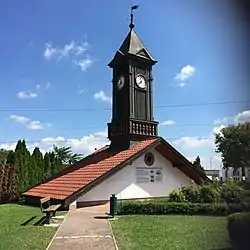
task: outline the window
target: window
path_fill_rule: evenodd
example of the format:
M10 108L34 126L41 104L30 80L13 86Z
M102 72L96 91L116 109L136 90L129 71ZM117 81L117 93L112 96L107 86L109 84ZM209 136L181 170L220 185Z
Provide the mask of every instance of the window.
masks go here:
M135 95L135 116L137 119L146 120L146 93L147 92L143 91L136 90Z
M146 165L148 166L152 166L154 163L154 155L151 153L146 153L144 159Z

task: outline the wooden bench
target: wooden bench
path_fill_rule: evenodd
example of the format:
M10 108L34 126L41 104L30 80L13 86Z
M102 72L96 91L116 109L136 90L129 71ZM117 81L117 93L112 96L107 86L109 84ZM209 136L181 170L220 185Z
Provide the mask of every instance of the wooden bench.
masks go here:
M50 197L46 197L41 199L40 198L40 203L41 211L42 213L46 213L46 222L44 223L49 224L50 224L50 218L53 216L55 216L57 210L60 208L61 204L54 205L50 205Z

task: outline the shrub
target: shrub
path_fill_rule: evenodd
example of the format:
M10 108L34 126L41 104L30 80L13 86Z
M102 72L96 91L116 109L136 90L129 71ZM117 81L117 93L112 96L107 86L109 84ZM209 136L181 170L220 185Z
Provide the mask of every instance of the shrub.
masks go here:
M138 202L135 201L131 202L122 202L118 207L118 214L122 215L127 214L159 214L157 215L164 214L174 214L197 215L228 215L228 209L226 204L207 204L201 203L179 202L165 202L167 203L159 202L161 203L155 202Z
M228 210L228 214L230 214L242 212L250 212L250 203L244 202L240 203L231 203L227 204Z
M219 201L220 200L220 196L219 189L218 185L210 184L200 186L196 185L190 185L186 187L183 187L177 190L174 190L169 196L169 200L175 202L184 202L184 201L196 203L215 203Z
M250 241L249 235L250 229L250 213L235 213L228 216L228 222L227 227L230 239L232 244L235 249L245 250L249 249Z
M200 200L199 187L195 185L190 185L186 187L182 187L180 190L183 194L185 198L186 201L189 202L198 203Z
M184 194L181 190L177 189L175 190L173 190L169 195L169 201L172 202L182 202L186 201L185 195Z
M217 203L220 199L220 194L218 188L212 185L204 185L199 187L199 202L206 203Z
M128 201L124 202L124 201L118 203L118 214L156 214L160 215L161 214L175 214L196 215L213 215L224 216L232 213L239 212L250 212L250 203L229 204L225 203L200 203L180 202L156 201L150 200L152 201Z
M227 203L240 203L243 199L243 188L238 185L238 184L233 181L229 180L222 185L221 190L221 199L225 201Z
M250 202L250 190L243 190L243 201L248 202Z

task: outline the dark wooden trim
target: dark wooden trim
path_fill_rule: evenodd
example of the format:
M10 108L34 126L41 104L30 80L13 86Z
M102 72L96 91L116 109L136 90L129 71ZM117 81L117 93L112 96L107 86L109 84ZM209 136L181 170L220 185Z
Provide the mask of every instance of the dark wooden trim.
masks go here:
M193 167L192 163L185 157L173 147L165 140L161 137L161 140L162 144L172 151L184 164L182 165L176 165L176 167L177 167L181 170L182 167L185 166L189 167L190 169L200 176L203 180L211 183L212 181L208 178L206 174L199 170Z

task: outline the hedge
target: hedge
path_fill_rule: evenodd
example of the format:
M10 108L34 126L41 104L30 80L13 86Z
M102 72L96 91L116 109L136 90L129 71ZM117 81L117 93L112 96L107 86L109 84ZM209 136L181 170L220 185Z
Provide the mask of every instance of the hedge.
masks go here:
M236 213L228 216L228 224L227 226L229 235L232 245L234 249L245 250L249 250L250 242L250 213Z
M250 212L250 203L244 203L232 204L220 203L216 204L210 203L201 203L179 202L170 202L144 201L146 202L140 201L135 201L125 202L123 201L118 203L118 208L117 215L134 214L149 214L153 215L170 214L196 215L211 215L226 216L226 215L238 212Z
M235 182L230 180L220 185L217 183L201 185L191 185L174 190L170 194L168 199L172 202L180 202L205 203L220 203L218 202L225 203L223 202L230 203L239 203L243 201L250 201L249 195L249 191L242 188L239 184Z

